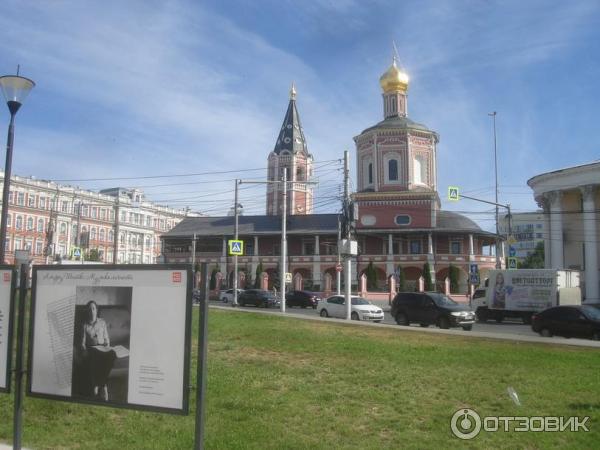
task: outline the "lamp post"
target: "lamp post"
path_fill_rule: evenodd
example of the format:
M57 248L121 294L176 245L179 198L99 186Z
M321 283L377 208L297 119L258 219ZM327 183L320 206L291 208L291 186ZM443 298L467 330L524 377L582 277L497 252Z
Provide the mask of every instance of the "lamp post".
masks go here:
M11 172L14 135L14 117L21 106L24 100L35 84L32 80L19 76L17 71L17 75L4 76L0 77L0 87L6 100L11 117L8 131L6 157L4 176L2 206L0 221L0 263L5 264L6 231Z
M499 252L500 248L499 229L499 213L497 203L498 205L498 179L497 156L497 150L496 127L496 119L497 111L492 112L487 114L493 118L493 126L494 148L494 159L495 181L495 201L496 205L495 212L496 234L496 269L500 269L501 265Z

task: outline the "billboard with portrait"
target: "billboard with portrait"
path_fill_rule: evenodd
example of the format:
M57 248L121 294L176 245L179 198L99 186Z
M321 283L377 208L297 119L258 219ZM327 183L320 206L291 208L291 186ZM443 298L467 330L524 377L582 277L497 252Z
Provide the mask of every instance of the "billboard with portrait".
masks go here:
M0 266L0 392L6 393L10 392L11 376L11 368L13 339L14 296L16 279L15 272L11 266Z
M120 407L187 414L190 358L192 277L190 265L120 265L102 266L58 265L34 267L30 334L28 395L40 397Z

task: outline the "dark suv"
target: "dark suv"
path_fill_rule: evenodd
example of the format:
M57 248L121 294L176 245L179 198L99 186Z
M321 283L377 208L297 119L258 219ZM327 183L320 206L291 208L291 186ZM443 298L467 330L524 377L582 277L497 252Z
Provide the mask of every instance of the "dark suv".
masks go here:
M291 307L294 306L299 306L303 308L311 307L315 310L320 299L315 293L308 291L300 291L294 290L286 293L285 297L287 306Z
M271 291L255 289L248 289L241 293L238 298L238 302L240 306L245 306L251 304L255 306L270 307L275 307L280 305L280 300L276 298L274 294Z
M399 325L408 325L412 322L418 323L423 327L433 324L443 329L447 329L451 327L461 327L467 331L471 330L475 319L475 315L471 308L457 303L445 295L438 293L398 293L394 299L391 306L391 314Z

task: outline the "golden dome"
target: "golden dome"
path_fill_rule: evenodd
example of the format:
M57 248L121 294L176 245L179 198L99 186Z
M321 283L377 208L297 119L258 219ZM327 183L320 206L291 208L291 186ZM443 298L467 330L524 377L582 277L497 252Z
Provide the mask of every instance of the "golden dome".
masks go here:
M380 77L380 84L384 92L384 93L396 91L405 91L408 89L408 85L409 79L407 74L397 67L395 56L393 62L389 69Z

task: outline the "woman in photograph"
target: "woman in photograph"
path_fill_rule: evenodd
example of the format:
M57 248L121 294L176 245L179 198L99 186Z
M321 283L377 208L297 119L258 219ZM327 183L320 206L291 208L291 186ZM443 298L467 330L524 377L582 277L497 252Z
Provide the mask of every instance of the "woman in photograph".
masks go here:
M87 357L94 397L100 396L104 401L108 401L108 394L107 381L116 357L115 351L110 348L110 340L106 323L102 318L98 317L98 307L95 301L91 300L86 304L87 310L87 316L83 324L82 341L81 346Z
M502 273L497 273L495 283L493 294L493 302L492 306L496 308L504 308L505 306L506 288L504 284L504 277Z

